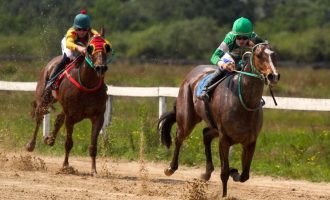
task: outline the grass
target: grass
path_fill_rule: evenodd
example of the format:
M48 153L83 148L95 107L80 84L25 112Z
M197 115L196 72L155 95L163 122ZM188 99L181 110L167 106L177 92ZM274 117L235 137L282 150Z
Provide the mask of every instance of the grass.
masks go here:
M329 156L330 150L329 148L330 144L330 134L329 130L325 130L310 132L310 130L297 130L285 133L281 132L281 134L269 131L263 133L258 142L258 153L256 154L256 158L254 162L255 170L259 173L265 174L265 173L277 176L283 176L298 179L303 179L308 177L309 180L316 181L325 181L329 182L330 168Z
M251 171L256 174L309 180L330 182L330 112L316 112L277 110L264 109L264 125L259 137L255 154L252 164ZM115 97L113 103L113 116L112 123L99 138L99 148L98 155L121 159L137 160L139 156L141 134L144 134L145 150L145 159L150 160L161 160L170 161L173 151L173 147L169 150L160 144L159 135L156 130L158 114L158 98ZM34 123L29 114L31 108L30 103L34 97L32 92L16 92L0 91L0 145L12 150L24 150L25 145L32 135L34 127ZM184 75L195 66L156 65L148 64L132 64L116 63L110 67L107 77L106 82L116 86L138 86L142 87L157 86L166 86L179 87ZM309 68L280 68L282 79L275 89L275 95L282 96L324 98L330 98L330 90L328 82L329 70L313 70ZM11 81L36 81L41 61L37 63L31 62L0 62L0 79ZM202 134L203 123L200 123L183 145L180 157L180 164L193 165L204 165L205 160ZM88 156L88 146L90 142L90 133L91 125L87 119L75 126L74 143L72 155ZM43 154L52 155L64 155L65 128L62 128L53 147L49 147L43 144L40 130L37 144L36 151ZM241 164L240 159L241 150L240 146L235 146L230 160L231 165L240 169ZM212 143L214 166L219 166L217 139ZM168 109L172 108L174 98L169 98ZM61 108L56 105L57 113ZM268 91L264 90L266 96ZM174 133L175 125L172 130Z

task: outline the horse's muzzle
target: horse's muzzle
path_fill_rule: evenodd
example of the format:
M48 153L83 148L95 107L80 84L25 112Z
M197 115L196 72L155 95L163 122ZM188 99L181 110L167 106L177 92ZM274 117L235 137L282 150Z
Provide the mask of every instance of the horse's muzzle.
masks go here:
M100 75L104 75L107 70L108 70L108 66L106 65L98 65L100 66L95 66L95 68L96 72Z
M273 84L277 84L277 83L280 79L280 74L270 74L267 76L267 80L268 84L275 85Z

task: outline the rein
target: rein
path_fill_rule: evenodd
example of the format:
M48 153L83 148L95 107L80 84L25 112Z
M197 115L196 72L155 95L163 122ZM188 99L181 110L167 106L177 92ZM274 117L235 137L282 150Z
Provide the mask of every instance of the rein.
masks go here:
M76 87L85 92L88 92L89 93L97 91L102 85L104 81L104 80L102 77L100 80L98 84L98 85L93 88L88 88L82 85L80 79L79 82L74 79L68 72L69 71L65 71L65 74L66 76ZM78 72L79 74L79 71Z
M69 80L80 89L83 91L88 92L93 92L99 89L104 81L104 79L102 78L99 79L99 81L98 85L93 88L88 88L84 86L81 80L80 73L80 69L81 69L79 66L78 71L78 82L71 77L72 79L73 80ZM95 67L93 63L88 56L85 56L85 60L88 64L88 66L95 70Z
M87 92L89 93L97 91L102 85L104 81L104 80L102 77L99 81L97 85L93 88L88 88L82 85L82 83L80 79L80 68L79 66L78 73L78 81L73 78L69 72L73 69L75 65L72 65L64 71L65 76L67 77L70 82L74 84L77 88L85 92ZM80 56L75 59L76 60L82 56Z

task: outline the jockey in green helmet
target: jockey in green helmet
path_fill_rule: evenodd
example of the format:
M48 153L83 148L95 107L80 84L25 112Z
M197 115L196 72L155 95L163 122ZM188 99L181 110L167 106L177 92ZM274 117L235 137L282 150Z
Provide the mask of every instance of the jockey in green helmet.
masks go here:
M235 21L232 28L232 33L235 35L245 36L250 37L253 31L253 27L252 23L249 19L242 17L236 20Z
M208 87L209 87L214 83L225 75L228 71L230 72L235 69L241 59L243 54L248 50L248 41L250 40L256 44L262 42L263 40L257 36L257 35L253 30L253 26L252 22L248 19L243 17L239 17L241 18L236 19L232 26L232 30L226 34L224 40L220 43L219 47L215 50L211 57L211 63L219 67L206 82L203 89L202 93L199 97L204 100L209 100L209 91Z

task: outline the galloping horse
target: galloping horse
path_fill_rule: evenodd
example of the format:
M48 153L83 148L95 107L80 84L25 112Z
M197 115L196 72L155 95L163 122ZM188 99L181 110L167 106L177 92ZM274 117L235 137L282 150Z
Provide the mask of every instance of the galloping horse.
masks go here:
M103 28L99 35L93 36L89 41L87 45L87 51L85 56L82 55L77 58L77 62L71 63L72 66L67 69L57 91L53 91L49 98L45 98L45 94L44 89L51 72L60 60L60 56L54 58L41 71L35 95L35 100L33 103L33 108L32 115L35 119L36 125L33 137L26 147L27 151L33 151L35 147L38 130L44 115L48 113L48 108L58 101L62 106L62 112L56 116L54 131L52 131L51 135L44 138L44 142L51 146L55 144L55 139L60 128L65 123L67 135L65 145L65 158L63 163L63 167L69 167L68 157L73 145L72 137L74 125L86 118L90 119L92 123L91 145L89 147L89 151L92 161L92 174L96 176L96 165L97 143L98 136L103 124L106 105L107 93L106 95L107 87L104 82L104 77L107 70L107 61L108 53L112 51L110 47L103 38L104 34Z
M158 127L161 134L161 142L169 148L171 144L171 127L176 122L177 124L174 155L169 168L164 171L167 176L172 175L178 168L178 161L180 149L183 142L191 132L197 123L203 120L207 123L207 127L203 131L203 136L207 163L206 168L206 173L201 177L208 181L214 168L211 156L211 140L219 136L219 151L221 163L221 177L223 189L223 197L227 196L227 181L231 175L234 181L244 182L249 179L249 173L258 135L261 129L263 121L263 112L261 103L264 86L266 84L275 85L279 80L279 74L274 66L275 56L268 43L260 43L255 45L250 42L251 52L244 53L243 58L247 57L249 60L248 64L244 66L243 70L229 75L226 79L216 86L210 102L205 102L196 97L196 92L199 81L211 71L217 68L214 66L200 65L187 74L180 88L173 110L162 115L158 122ZM235 144L241 144L243 148L242 157L242 174L239 174L237 169L229 168L229 147Z

